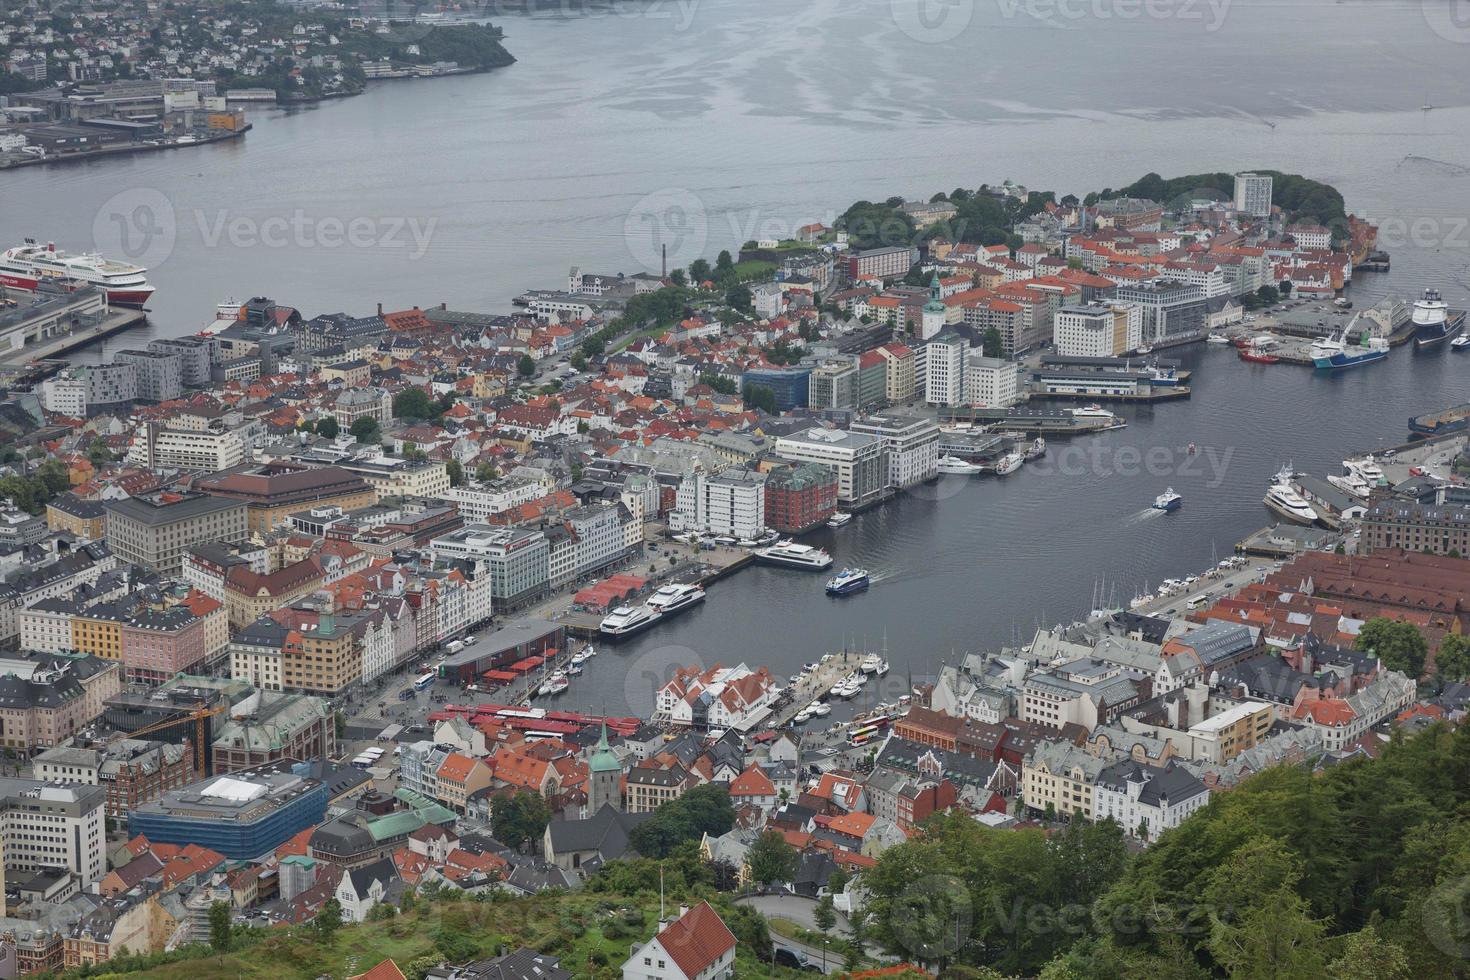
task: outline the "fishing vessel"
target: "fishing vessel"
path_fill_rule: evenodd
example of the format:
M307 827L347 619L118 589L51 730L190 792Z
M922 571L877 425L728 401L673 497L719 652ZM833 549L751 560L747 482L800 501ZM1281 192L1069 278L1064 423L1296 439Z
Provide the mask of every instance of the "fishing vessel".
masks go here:
M859 568L845 568L826 582L825 589L827 594L839 596L846 595L866 590L870 584L870 578L867 570Z
M23 245L6 250L0 257L0 285L34 291L41 282L58 282L69 279L81 281L104 290L111 305L141 308L155 291L146 278L146 268L129 263L108 259L96 253L69 255L49 242L44 246L27 237Z
M1319 339L1312 344L1309 353L1317 369L1338 370L1357 366L1387 358L1389 345L1385 339L1373 336L1365 330L1359 337L1357 344L1348 342L1358 318L1356 317L1335 336Z
M832 566L832 557L824 550L811 546L799 544L788 540L781 540L768 547L755 550L754 555L761 561L771 564L808 570L824 570Z
M1463 328L1465 315L1463 311L1450 311L1438 290L1428 287L1421 298L1415 302L1412 315L1416 346L1422 348L1436 345L1459 334Z
M995 472L997 476L1004 476L1014 472L1020 468L1024 461L1024 455L1015 451L1004 454L995 464Z
M1276 474L1264 498L1265 505L1280 516L1294 523L1312 525L1317 523L1319 516L1315 509L1290 485L1294 475L1290 465Z
M937 462L937 472L946 475L973 475L982 471L980 466L955 456L945 456L939 458Z
M1170 486L1165 492L1158 495L1151 506L1155 509L1168 512L1178 509L1182 503L1183 496L1179 494Z
M622 638L638 634L651 627L661 618L661 614L645 604L636 606L618 606L600 622L599 631L605 638Z
M675 583L661 586L644 604L661 617L669 617L701 603L706 599L706 593L699 585Z
M1279 363L1280 357L1270 352L1270 347L1275 344L1275 338L1264 336L1259 336L1251 339L1246 345L1239 347L1238 353L1241 360L1253 363L1272 364Z
M836 529L844 526L852 520L853 515L845 512L836 512L825 524L830 528Z

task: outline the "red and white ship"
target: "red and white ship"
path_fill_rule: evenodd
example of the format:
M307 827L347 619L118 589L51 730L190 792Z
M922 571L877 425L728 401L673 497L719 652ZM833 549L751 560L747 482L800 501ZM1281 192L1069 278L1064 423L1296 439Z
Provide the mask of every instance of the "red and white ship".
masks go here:
M42 282L60 282L69 279L81 281L105 289L110 304L141 308L156 290L147 281L145 268L128 263L111 260L94 253L73 256L57 249L53 243L41 245L28 238L24 245L6 250L0 257L0 285L30 290L34 290Z

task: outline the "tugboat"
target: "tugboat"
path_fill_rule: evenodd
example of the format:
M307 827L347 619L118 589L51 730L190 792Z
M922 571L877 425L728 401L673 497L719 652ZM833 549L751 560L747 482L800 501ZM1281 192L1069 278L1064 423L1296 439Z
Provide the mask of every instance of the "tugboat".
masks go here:
M1176 510L1181 506L1183 497L1170 486L1165 492L1157 496L1151 506L1155 509L1168 512Z
M857 568L845 568L826 582L825 590L828 595L838 596L847 595L865 590L869 587L870 583L869 573L865 569Z
M1045 455L1046 451L1046 443L1043 437L1038 436L1026 450L1023 455L1026 461L1032 461Z

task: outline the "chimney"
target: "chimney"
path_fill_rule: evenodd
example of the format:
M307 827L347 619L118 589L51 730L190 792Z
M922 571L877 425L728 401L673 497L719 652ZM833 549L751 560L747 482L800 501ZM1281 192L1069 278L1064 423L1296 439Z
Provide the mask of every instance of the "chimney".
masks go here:
M381 317L383 314L383 307L381 302L379 302L376 307L377 311L377 316Z

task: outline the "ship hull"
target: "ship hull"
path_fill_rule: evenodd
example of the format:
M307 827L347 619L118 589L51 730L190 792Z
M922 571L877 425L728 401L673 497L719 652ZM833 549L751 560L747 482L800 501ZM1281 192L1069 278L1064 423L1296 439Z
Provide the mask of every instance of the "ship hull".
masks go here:
M96 283L82 279L78 280L104 289L110 305L137 308L142 308L155 291L153 287L147 285L115 288L103 287ZM14 272L0 272L0 286L33 291L37 289L40 283L39 278Z
M1316 368L1326 370L1340 370L1355 367L1387 358L1387 351L1375 351L1375 352L1359 355L1349 355L1341 353L1335 353L1328 357L1314 357L1314 364Z
M1460 334L1464 325L1465 313L1457 313L1439 324L1418 324L1415 329L1415 344L1417 348L1423 348L1437 346Z

